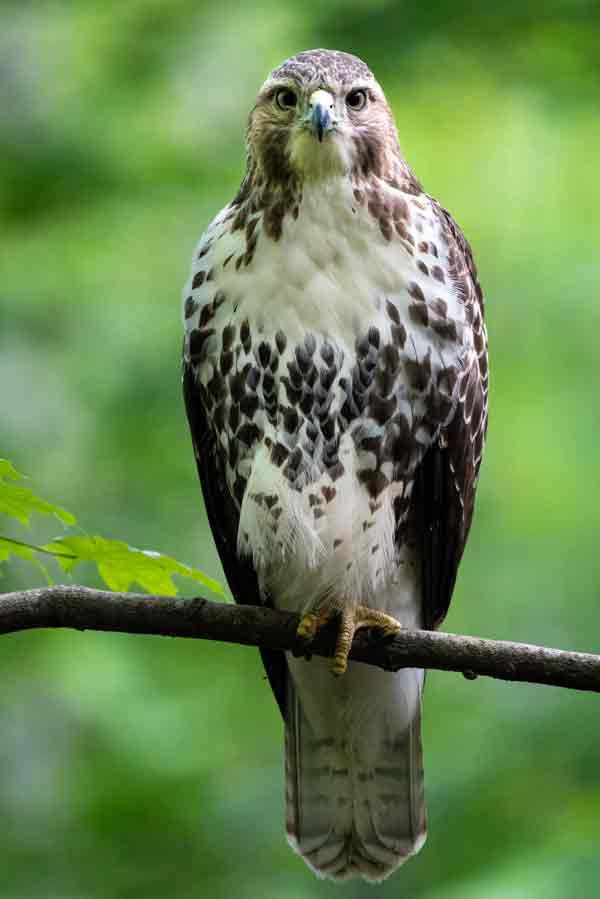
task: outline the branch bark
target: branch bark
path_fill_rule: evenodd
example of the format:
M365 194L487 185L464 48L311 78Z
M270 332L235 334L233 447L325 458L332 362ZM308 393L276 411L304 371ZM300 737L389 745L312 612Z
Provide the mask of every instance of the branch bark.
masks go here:
M205 639L293 651L299 649L295 634L299 619L297 615L261 607L217 603L200 598L186 599L129 593L117 593L78 586L56 586L0 595L0 635L36 628L65 628ZM349 658L393 671L406 666L460 672L470 678L480 675L506 680L536 683L600 693L600 656L532 645L420 630L407 631L385 642L366 631L358 632ZM333 652L334 628L325 628L311 646L311 654L329 657Z

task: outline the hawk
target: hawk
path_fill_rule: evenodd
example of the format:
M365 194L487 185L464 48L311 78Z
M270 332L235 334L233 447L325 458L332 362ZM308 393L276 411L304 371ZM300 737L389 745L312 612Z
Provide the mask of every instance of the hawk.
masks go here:
M273 71L260 90L248 122L246 174L236 195L208 226L196 250L183 301L184 322L183 391L207 513L228 582L237 602L266 604L302 615L298 633L308 652L303 656L262 650L264 666L285 723L287 831L291 845L320 877L382 880L423 845L426 835L420 720L424 672L411 668L392 673L346 660L355 630L369 626L384 638L402 628L435 628L447 612L470 526L487 421L488 366L482 295L470 246L449 213L425 193L401 153L393 117L381 87L365 63L348 53L320 49L296 54ZM311 637L332 618L338 633L334 659L308 658Z

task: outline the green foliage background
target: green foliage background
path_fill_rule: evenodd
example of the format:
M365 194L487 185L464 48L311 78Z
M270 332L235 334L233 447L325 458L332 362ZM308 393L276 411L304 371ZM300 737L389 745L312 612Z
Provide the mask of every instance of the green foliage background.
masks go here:
M404 150L428 189L451 209L473 243L486 293L492 360L491 423L475 525L447 623L447 629L600 652L598 525L600 202L598 167L600 156L600 13L594 0L528 0L479 3L260 0L252 5L160 0L4 2L0 10L0 453L31 475L36 492L75 511L84 528L145 548L155 548L221 577L203 512L179 393L180 294L194 243L211 215L230 198L242 174L244 118L269 68L299 49L326 45L362 54L382 80L395 111ZM0 894L3 899L256 899L309 899L338 895L340 888L317 881L286 847L283 835L282 728L254 651L236 647L94 633L40 632L2 638L0 649ZM424 724L430 836L423 853L377 891L377 896L419 899L558 899L596 896L600 873L600 705L593 695L430 674ZM24 559L7 569L2 588L31 585L34 574ZM367 888L351 883L343 895L359 899Z

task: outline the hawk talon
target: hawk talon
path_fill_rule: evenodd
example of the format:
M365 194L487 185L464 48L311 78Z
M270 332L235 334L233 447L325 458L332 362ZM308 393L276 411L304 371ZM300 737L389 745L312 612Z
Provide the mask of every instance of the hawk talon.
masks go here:
M330 670L336 677L344 674L347 669L348 657L356 630L367 628L372 628L377 630L382 638L386 640L394 637L401 629L401 624L391 616L384 612L360 604L352 609L342 611L339 615L340 620L336 643L335 651L330 664ZM312 641L320 629L327 624L336 613L322 613L308 613L303 616L296 631L297 638L304 643ZM309 660L310 652L300 650L293 654L300 656L304 655Z
M347 669L348 657L356 630L367 628L373 628L380 632L384 639L388 639L398 633L402 627L398 621L383 611L360 605L351 610L342 612L342 621L336 645L336 649L331 667L332 673L337 676L344 674Z
M312 641L315 637L319 629L329 622L332 616L321 615L314 613L307 613L302 618L297 628L296 635L299 640L306 642Z

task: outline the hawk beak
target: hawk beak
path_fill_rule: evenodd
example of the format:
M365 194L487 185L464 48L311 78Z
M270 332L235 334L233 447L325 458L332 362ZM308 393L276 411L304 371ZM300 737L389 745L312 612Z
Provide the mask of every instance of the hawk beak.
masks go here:
M332 112L334 105L332 96L327 91L319 90L312 94L309 101L310 117L310 126L312 131L318 138L319 142L322 142L324 134L332 129L333 123Z
M312 113L311 120L312 129L317 136L320 142L322 142L324 132L331 127L331 119L329 110L319 103L315 105Z

